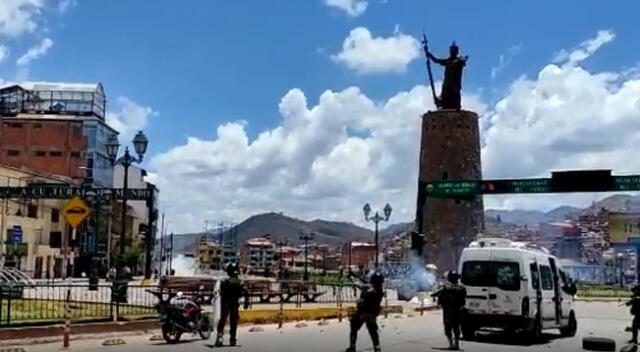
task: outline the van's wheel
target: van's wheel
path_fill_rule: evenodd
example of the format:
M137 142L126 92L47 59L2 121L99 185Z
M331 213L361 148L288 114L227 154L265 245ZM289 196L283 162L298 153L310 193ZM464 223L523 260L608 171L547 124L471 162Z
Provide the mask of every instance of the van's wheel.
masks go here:
M535 343L539 341L540 341L542 334L542 326L540 318L539 317L535 319L534 325L531 330L530 329L527 333L527 338L531 343Z
M475 339L476 331L476 327L474 326L470 323L466 323L461 326L461 330L463 338L466 341L471 341Z
M564 327L560 328L560 332L563 337L574 337L577 331L577 321L575 315L575 314L572 310L570 313L568 325Z

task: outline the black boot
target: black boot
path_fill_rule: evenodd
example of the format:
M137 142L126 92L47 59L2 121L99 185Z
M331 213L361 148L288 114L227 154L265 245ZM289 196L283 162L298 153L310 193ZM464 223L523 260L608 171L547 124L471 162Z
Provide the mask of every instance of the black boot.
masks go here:
M218 334L214 346L218 347L222 347L223 345L223 336L222 334Z
M237 342L237 340L235 336L234 336L230 338L230 346L236 346Z

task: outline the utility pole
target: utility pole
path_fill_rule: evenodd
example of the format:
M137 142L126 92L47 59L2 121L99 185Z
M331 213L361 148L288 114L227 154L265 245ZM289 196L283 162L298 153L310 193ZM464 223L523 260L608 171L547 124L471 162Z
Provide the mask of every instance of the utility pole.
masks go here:
M222 248L224 244L223 240L224 234L224 222L220 222L218 223L219 227L219 238L220 248Z
M173 270L172 263L173 263L173 259L174 241L174 235L173 230L170 235L170 249L169 268L169 273L171 274Z
M163 210L161 224L160 243L160 247L159 268L159 275L162 276L163 262L165 258L164 233L165 235L165 213Z
M308 273L308 247L309 247L308 243L315 237L315 233L305 233L301 232L299 235L300 240L304 241L305 245L305 252L304 271L303 281L308 281L309 278Z

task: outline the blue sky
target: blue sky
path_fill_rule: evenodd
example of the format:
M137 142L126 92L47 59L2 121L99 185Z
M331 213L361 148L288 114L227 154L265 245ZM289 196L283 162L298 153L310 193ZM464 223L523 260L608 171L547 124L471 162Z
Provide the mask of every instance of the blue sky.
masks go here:
M162 178L161 161L178 148L188 145L187 136L203 141L215 141L217 127L233 121L246 121L243 128L250 143L262 132L274 130L283 123L279 105L293 88L301 89L310 109L319 104L319 97L324 91L341 92L352 86L373 102L383 105L400 92L408 92L426 81L423 56L412 57L404 68L374 73L361 73L333 57L342 51L344 41L355 28L364 28L374 37L388 38L400 35L419 37L425 26L434 53L443 56L453 39L470 58L463 89L487 107L487 111L496 111L495 104L509 94L509 88L521 75L534 80L561 50L571 50L603 29L616 34L599 52L578 64L587 72L622 72L637 65L640 59L637 47L639 3L635 2L606 2L597 1L563 2L554 1L516 2L381 0L332 0L297 0L215 0L169 1L11 0L0 7L15 7L29 12L32 25L21 31L3 29L2 23L18 22L25 19L0 14L0 44L9 50L0 64L0 79L7 81L19 79L58 81L103 82L110 102L108 108L126 120L127 111L117 97L123 97L149 115L142 124L151 141L149 160L159 160L146 165ZM39 45L47 37L53 42L45 52L21 67L15 63L28 50ZM220 209L210 209L211 215L187 214L186 210L176 210L175 216L188 216L199 222L204 216L241 217L259 208L220 216ZM334 4L365 4L367 9L355 15ZM312 217L321 213L292 211L293 215ZM225 171L217 165L208 177ZM411 214L410 201L406 201L405 214ZM374 130L370 128L362 136L375 136ZM298 206L288 205L282 207L295 210ZM442 72L436 67L435 74L439 78Z

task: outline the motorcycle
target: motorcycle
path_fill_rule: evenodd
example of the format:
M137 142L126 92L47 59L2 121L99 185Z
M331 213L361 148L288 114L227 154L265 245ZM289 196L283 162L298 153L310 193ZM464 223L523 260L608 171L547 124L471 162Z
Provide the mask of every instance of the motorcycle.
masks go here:
M155 291L147 291L159 299L159 303L156 306L161 322L162 335L166 342L171 344L179 342L182 334L186 333L199 334L202 339L206 340L210 338L213 328L208 315L203 313L200 305L192 300L182 297L182 293Z

